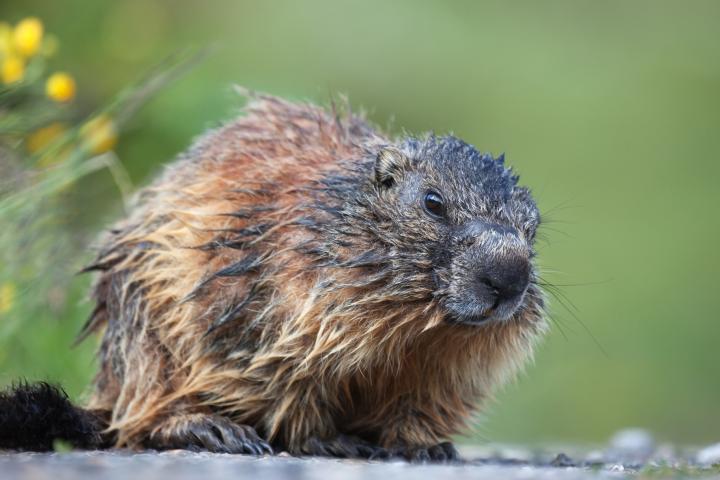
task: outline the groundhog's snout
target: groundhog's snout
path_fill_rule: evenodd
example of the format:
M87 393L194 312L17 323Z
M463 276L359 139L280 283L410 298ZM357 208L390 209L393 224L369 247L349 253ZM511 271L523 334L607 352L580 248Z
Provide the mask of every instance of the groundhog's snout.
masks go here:
M448 305L463 322L483 322L490 319L505 320L511 317L521 305L530 282L532 267L530 259L530 250L526 242L514 228L482 221L475 221L463 227L458 233L466 250L455 260L454 271L454 292Z
M517 303L524 293L529 283L529 277L530 269L528 259L521 255L502 256L496 260L491 260L479 267L477 278L477 291L480 297L487 299L487 303L492 303L490 309L495 310L504 305Z

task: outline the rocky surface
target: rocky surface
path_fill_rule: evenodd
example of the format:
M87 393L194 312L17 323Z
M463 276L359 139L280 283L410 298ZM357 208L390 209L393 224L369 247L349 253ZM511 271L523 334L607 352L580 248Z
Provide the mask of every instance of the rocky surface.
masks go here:
M79 480L93 478L112 480L141 480L158 478L204 480L225 478L300 479L379 479L383 480L452 478L456 480L512 479L681 478L720 478L720 444L701 449L687 450L656 443L650 434L639 430L628 430L617 433L606 448L596 450L565 448L549 448L538 450L501 445L461 446L462 462L439 465L412 465L402 461L374 462L318 458L295 458L284 454L262 457L177 451L136 453L124 451L47 453L0 453L0 479L55 480Z

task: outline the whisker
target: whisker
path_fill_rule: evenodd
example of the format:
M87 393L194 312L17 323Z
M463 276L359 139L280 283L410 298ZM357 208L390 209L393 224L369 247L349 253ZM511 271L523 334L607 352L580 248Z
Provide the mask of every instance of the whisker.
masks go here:
M536 283L550 293L558 302L578 323L589 336L597 347L606 358L610 358L608 353L587 325L582 320L579 315L581 310L567 297L558 286L546 281L542 276L538 275L539 280L541 281Z
M562 230L556 228L550 227L544 224L542 224L538 233L538 238L547 238L547 236L543 234L547 231L548 231L562 235L567 238L573 238L570 234Z
M579 310L577 307L560 289L560 288L553 285L548 285L544 287L559 301L566 302L562 305L571 310L575 312L579 314Z
M580 206L571 204L572 200L565 200L547 210L541 212L541 217L544 221L545 217L550 216L556 212L580 208Z
M576 283L562 284L554 283L550 283L543 280L543 281L536 283L541 286L545 286L564 287L562 288L571 287L581 287L592 286L610 283L613 280L607 280L594 282Z
M545 310L545 314L546 318L548 318L552 325L556 327L566 341L569 341L569 338L564 329L564 328L568 329L571 333L575 333L572 328L562 321L562 319L556 316L549 311ZM530 294L531 297L537 300L541 300L543 299L541 294L536 295Z

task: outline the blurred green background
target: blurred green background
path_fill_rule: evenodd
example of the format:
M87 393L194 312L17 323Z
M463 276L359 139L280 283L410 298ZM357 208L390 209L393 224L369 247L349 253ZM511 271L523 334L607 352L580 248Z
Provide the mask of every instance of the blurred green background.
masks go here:
M646 427L663 439L694 444L720 440L720 319L715 304L718 295L720 203L720 2L566 1L553 2L309 1L190 1L2 0L0 19L12 22L29 15L39 16L60 41L60 50L53 62L76 75L80 105L97 105L167 55L187 47L215 46L212 56L158 96L131 123L116 149L136 186L143 185L198 134L235 114L242 103L230 89L234 83L284 96L327 103L331 93L346 93L354 106L366 108L372 121L395 132L451 131L485 151L505 153L524 183L532 187L547 220L539 251L546 278L561 286L568 308L552 298L553 330L525 374L501 392L478 426L473 439L522 442L559 441L599 442L626 425ZM44 306L25 318L6 317L0 328L0 384L21 376L57 380L79 398L93 373L93 341L70 350L71 342L91 307L83 299L90 279L73 275L93 254L89 251L80 257L59 255L53 267L61 269L65 280L40 296L30 288L17 295L20 304ZM121 198L107 171L85 177L71 193L59 221L69 230L72 243L83 250L104 226L122 214Z

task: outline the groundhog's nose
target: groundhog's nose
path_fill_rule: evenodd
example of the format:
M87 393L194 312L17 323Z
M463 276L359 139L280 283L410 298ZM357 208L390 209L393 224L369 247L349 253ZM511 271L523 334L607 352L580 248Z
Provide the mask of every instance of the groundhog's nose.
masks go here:
M495 309L503 303L515 303L524 293L528 286L530 277L530 264L527 258L521 255L510 255L490 262L482 266L477 276L477 285L478 293Z

